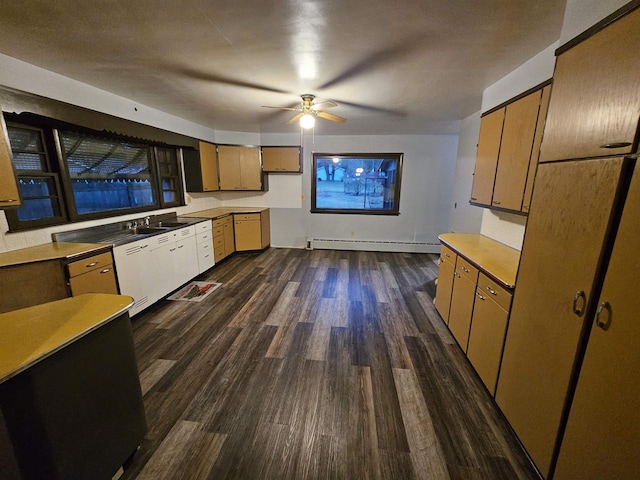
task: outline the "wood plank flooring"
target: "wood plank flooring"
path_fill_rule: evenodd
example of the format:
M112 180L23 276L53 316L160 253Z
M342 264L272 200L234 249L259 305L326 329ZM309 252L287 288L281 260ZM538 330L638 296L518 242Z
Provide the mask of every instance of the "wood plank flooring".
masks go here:
M279 249L270 248L264 252L235 255L200 278L224 284L201 303L163 301L132 320L148 426L145 442L125 467L124 479L533 479L539 478L432 304L437 267L435 255Z

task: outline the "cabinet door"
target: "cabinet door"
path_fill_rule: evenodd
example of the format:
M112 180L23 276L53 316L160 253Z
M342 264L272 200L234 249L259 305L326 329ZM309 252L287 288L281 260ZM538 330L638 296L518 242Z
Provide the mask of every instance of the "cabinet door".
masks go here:
M195 236L190 236L186 238L182 238L176 242L176 248L174 280L174 285L172 289L174 289L187 282L199 274L197 242Z
M496 207L512 210L521 211L530 162L541 98L541 90L538 90L506 106L506 110L494 188L491 204Z
M242 182L240 166L240 147L232 146L218 146L218 156L219 178L220 190L242 190Z
M471 202L486 205L491 205L492 196L497 165L503 126L506 108L502 108L481 118L481 122L476 162L475 167L471 197Z
M640 470L640 458L638 454L638 443L640 436L640 330L635 294L638 289L630 281L640 270L640 223L640 170L637 165L618 232L599 301L599 314L591 332L561 448L554 478L559 480L568 479L616 479L635 478Z
M530 213L527 224L511 314L496 394L496 401L542 473L547 475L584 319L574 312L574 303L577 311L584 310L589 299L621 173L622 158L539 164L533 199L534 208Z
M467 351L474 301L478 275L478 270L459 256L456 263L456 268L449 317L449 328L458 342L463 351Z
M262 168L260 160L260 150L256 147L239 147L239 162L241 174L241 186L243 190L262 190Z
M253 214L251 215L244 215L238 216L234 215L235 248L238 251L257 250L261 250L261 229L260 214ZM242 218L244 217L255 217L253 218Z
M435 301L436 308L446 323L449 324L449 315L454 278L455 265L457 254L442 244L438 276L438 280Z
M530 161L527 175L527 179L524 194L523 203L521 211L525 213L529 213L536 171L540 154L540 149L544 128L548 108L551 89L551 85L548 85L543 88L542 92L539 112L538 116Z
M216 146L205 142L199 142L199 147L201 167L203 191L215 191L219 190L218 165Z
M637 9L557 57L552 93L542 146L540 162L564 159L623 154L631 152L637 129L640 110L640 62L634 60L634 53L640 51L640 9ZM612 148L616 144L622 144L621 148Z
M266 209L260 213L261 231L261 249L264 249L270 245L270 210Z
M8 139L8 135L3 115L0 109L0 208L7 207L16 207L21 205L19 191L17 181L13 164L12 155Z
M155 262L152 261L149 240L142 240L140 241L114 247L113 253L117 270L117 276L121 294L131 296L134 300L134 304L130 311L130 315L134 315L149 306L159 298L155 293L156 285L160 278L155 275Z
M508 312L490 298L490 294L478 288L476 292L476 298L474 306L468 345L467 355L471 363L489 391L494 395L507 324Z
M105 265L86 273L72 277L69 280L72 296L76 296L88 293L104 293L117 294L118 292L113 264Z
M263 171L268 172L277 172L300 173L302 172L301 152L300 147L294 146L296 147L262 147L262 159Z

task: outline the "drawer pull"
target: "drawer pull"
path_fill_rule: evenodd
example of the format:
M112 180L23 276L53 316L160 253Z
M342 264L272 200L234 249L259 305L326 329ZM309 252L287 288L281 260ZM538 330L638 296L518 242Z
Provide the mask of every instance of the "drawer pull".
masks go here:
M449 257L450 259L450 254L449 254L445 252L444 255L445 257Z
M473 197L471 197L472 202L473 201L477 201L477 198Z
M600 148L607 149L615 149L627 147L631 145L631 142L611 142L613 143L608 143L600 146Z
M611 306L609 302L604 302L599 305L596 313L595 322L598 327L605 331L607 331L610 326L612 317L612 311ZM604 311L606 311L606 318L602 319Z
M584 313L586 302L586 296L585 292L581 290L577 292L575 296L573 301L573 305L572 309L574 314L581 318ZM580 306L578 305L580 301Z
M183 248L184 245L181 245L177 247L180 249Z
M108 273L112 270L108 268L103 270L99 273L103 274Z
M475 295L480 299L484 301L486 298L477 292L476 293Z
M170 252L172 252L176 250L176 248L172 248L174 249L170 249Z
M502 203L499 201L492 201L492 204L496 205L500 205Z
M488 285L486 288L486 289L489 293L495 296L496 294L497 296L497 292L489 287Z
M87 263L86 268L88 268L92 267L98 264L98 262L92 262L88 264Z
M469 269L464 266L461 266L461 270L466 273L469 273L470 271Z
M141 249L147 248L148 247L148 243L147 245L141 245L140 248Z
M16 199L0 199L0 203L9 203L18 202L18 200Z

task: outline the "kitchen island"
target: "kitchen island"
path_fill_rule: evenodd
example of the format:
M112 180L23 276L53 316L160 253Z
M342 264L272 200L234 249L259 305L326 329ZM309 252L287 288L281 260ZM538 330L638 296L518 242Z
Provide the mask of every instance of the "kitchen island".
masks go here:
M131 297L106 294L88 294L0 314L0 471L3 479L110 479L141 444L146 430L146 425L128 310L132 304Z

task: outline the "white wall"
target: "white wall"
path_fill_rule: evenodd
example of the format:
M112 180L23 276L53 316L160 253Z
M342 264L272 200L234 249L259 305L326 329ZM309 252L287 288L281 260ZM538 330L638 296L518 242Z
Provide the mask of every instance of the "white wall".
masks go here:
M315 136L315 143L310 135L305 135L303 146L304 152L304 174L298 177L301 183L301 208L297 207L295 196L298 192L291 191L292 208L274 208L271 213L272 223L272 244L278 246L304 247L307 237L318 237L340 239L385 240L438 243L437 235L448 230L448 207L450 203L458 136L450 135L367 136ZM314 151L325 153L404 153L399 216L376 216L324 214L310 213L311 203L312 156ZM262 143L274 145L295 143L294 137L290 137L291 141L276 135L262 135Z
M562 30L559 44L561 45L565 43L586 30L621 7L628 3L628 0L567 0Z
M472 186L480 124L480 110L474 114L461 121L458 150L452 192L452 198L450 206L449 225L449 231L461 233L480 233L484 209L469 204Z

